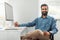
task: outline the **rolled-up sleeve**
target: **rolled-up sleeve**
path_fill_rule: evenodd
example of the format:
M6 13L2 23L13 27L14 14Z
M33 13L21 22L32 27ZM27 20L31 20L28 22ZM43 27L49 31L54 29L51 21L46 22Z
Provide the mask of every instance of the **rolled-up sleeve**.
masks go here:
M51 29L50 33L53 34L57 33L58 31L58 29L56 27L56 20L53 18L52 20Z

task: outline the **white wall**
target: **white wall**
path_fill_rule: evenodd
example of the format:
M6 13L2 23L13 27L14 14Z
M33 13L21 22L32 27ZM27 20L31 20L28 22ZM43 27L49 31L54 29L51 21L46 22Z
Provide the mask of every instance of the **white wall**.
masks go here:
M0 17L4 17L4 13L5 11L4 6L4 2L3 4L4 0L0 0Z
M5 25L5 11L4 4L4 0L0 0L0 29L2 29Z
M54 39L56 40L60 40L60 20L58 20L57 23L57 28L58 30L57 34L54 35Z

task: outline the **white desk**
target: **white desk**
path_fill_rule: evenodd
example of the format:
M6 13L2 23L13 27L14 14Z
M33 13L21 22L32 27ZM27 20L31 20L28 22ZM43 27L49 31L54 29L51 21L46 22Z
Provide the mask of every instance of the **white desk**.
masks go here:
M22 32L25 32L23 31L27 32L25 31L27 29L25 28L20 29L22 30L0 30L0 40L20 40L20 36L24 34L26 34Z

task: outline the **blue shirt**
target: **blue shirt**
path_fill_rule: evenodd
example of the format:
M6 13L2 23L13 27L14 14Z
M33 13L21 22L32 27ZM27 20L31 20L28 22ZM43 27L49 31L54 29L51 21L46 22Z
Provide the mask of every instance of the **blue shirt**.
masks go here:
M53 18L49 16L45 17L47 18L43 18L41 17L37 18L33 21L28 23L19 25L20 26L24 26L22 27L26 26L29 27L35 26L35 29L39 29L43 31L47 31L53 34L57 33L58 31L56 27L56 20Z

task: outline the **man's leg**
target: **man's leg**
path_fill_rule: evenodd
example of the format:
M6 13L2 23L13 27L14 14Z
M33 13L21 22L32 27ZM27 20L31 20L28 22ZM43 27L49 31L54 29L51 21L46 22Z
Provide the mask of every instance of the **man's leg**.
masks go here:
M36 30L32 32L28 32L24 37L24 38L30 40L28 39L33 40L42 40L40 39L45 40L49 40L47 36L44 36L43 32L40 30Z
M40 37L43 36L43 32L39 30L34 30L36 31L29 32L24 36L21 37L21 39L31 39L34 40L32 39L36 40L35 39Z
M44 35L42 31L40 30L34 30L36 31L28 32L26 35L33 37L31 36L40 36L38 35L43 36Z

